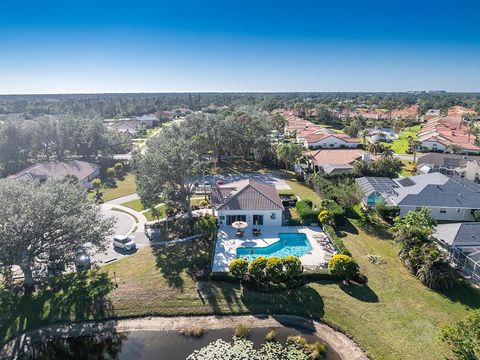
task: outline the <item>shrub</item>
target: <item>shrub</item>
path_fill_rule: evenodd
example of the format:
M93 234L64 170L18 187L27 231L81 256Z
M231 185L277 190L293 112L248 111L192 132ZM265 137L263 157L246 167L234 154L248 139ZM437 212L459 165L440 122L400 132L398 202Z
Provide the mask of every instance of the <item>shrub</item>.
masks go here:
M329 210L321 210L318 216L318 218L319 222L323 224L332 225L334 220L333 215Z
M253 280L259 282L263 281L265 278L265 269L267 262L267 258L265 257L258 257L251 262L248 269L250 277Z
M205 328L198 326L192 326L190 327L184 328L179 331L180 334L187 336L195 337L199 337L203 336L206 331Z
M285 277L288 279L296 279L301 277L303 273L304 269L302 264L299 258L294 256L288 256L284 258L283 259L283 264L285 273Z
M358 264L350 256L341 254L336 254L329 260L328 264L328 268L332 274L337 276L340 278L348 280L352 279L356 276L359 271Z
M311 205L311 201L307 200L302 200L297 202L295 206L295 207L300 218L303 224L308 224L313 222L317 222L318 214L319 212L312 209Z
M323 225L323 229L332 241L333 245L338 253L350 256L351 255L349 251L344 244L342 239L338 237L333 227L329 225L325 225L324 227Z
M276 331L274 330L270 330L265 336L265 340L268 342L270 342L275 341L276 333Z
M287 337L287 342L293 343L302 347L306 346L308 342L307 341L304 336L298 335L291 335Z
M239 324L235 327L234 332L234 336L238 338L246 338L248 337L250 332L249 328L245 325L241 324Z
M285 278L284 268L284 264L282 260L276 257L271 257L267 259L267 260L265 268L265 276L268 281L275 282L281 282L286 279Z
M248 261L244 259L239 258L232 261L229 266L229 272L230 272L232 276L241 280L246 278L248 273Z
M380 217L387 221L392 222L396 217L400 215L400 208L397 206L392 206L382 203L376 206L376 210Z
M333 215L334 220L336 224L343 224L345 221L345 211L336 201L327 199L322 201L321 206L322 204L322 208L329 210Z
M199 204L202 208L206 208L204 207L208 206L209 202L206 200L201 200L199 203Z

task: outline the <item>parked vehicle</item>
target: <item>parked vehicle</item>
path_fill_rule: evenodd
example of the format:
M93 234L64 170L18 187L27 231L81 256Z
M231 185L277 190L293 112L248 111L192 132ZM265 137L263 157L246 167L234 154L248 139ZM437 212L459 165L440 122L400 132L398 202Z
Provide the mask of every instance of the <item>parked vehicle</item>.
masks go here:
M115 235L113 239L113 245L114 247L128 251L132 251L136 249L136 244L129 236L121 235Z

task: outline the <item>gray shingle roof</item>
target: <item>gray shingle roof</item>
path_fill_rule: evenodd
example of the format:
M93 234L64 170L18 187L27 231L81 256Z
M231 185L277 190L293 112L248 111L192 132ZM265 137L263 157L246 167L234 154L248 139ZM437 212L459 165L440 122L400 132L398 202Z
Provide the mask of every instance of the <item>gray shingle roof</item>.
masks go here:
M470 223L460 223L444 224L438 225L436 230L433 236L439 240L449 245L461 247L468 246L480 246L480 222L474 222Z
M249 179L223 185L218 188L212 189L212 201L217 210L283 210L284 208L281 200L276 190L274 185L255 181Z
M12 178L24 180L37 179L45 179L49 177L63 177L69 175L75 176L81 181L95 172L99 167L98 165L84 161L74 160L72 161L56 162L43 162L35 164L23 170L12 176Z

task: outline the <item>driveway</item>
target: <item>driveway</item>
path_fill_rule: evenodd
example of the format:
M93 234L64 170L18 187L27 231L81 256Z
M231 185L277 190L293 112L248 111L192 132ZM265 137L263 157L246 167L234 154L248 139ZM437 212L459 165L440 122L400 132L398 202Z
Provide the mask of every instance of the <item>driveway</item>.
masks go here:
M226 185L226 183L238 181L248 179L256 180L256 181L269 183L275 186L277 190L291 190L290 186L286 182L282 177L280 173L276 172L271 172L267 173L251 173L229 174L221 174L213 176L214 175L207 175L204 177L199 177L199 182L204 180L213 183L214 178L217 180L222 180Z
M114 230L113 235L108 237L108 246L105 253L98 253L93 256L95 262L100 266L118 259L134 254L136 252L128 252L114 248L112 243L114 235L130 235L136 243L138 248L144 247L149 245L149 241L143 232L143 227L136 223L133 217L122 212L112 210L110 206L102 205L102 212L105 217L113 217L115 220Z

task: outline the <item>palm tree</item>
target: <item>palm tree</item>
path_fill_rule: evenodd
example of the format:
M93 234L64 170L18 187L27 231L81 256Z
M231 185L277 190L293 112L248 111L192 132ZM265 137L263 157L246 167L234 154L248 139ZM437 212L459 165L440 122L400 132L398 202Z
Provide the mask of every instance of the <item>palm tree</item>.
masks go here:
M281 143L276 148L276 154L279 161L285 163L285 169L288 170L289 164L294 162L298 160L303 154L303 148L301 145L292 143Z
M458 154L462 152L463 148L459 145L455 144L451 144L448 148L452 154Z
M381 157L384 158L389 158L393 157L395 153L394 152L389 145L388 147L387 145L381 154Z
M367 150L374 155L376 155L381 149L381 144L378 142L374 142L367 145Z
M358 137L359 135L362 139L363 146L365 147L366 143L366 136L368 135L368 131L365 129L358 131Z

